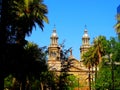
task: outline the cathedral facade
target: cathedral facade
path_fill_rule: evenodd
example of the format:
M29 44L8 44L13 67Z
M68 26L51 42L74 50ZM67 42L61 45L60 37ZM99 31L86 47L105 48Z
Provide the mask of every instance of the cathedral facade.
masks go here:
M54 72L60 73L61 71L61 65L62 67L61 63L60 56L61 58L60 53L61 48L58 44L58 38L59 38L57 34L56 29L54 29L50 38L51 41L49 46L48 47L48 53L49 51L48 59L48 63L47 61L49 68L50 71L56 71ZM85 67L83 63L82 58L79 60L78 60L75 58L74 57L72 54L72 50L70 50L70 55L68 59L68 60L72 60L72 67L71 65L69 72L67 73L72 74L76 76L78 81L79 81L81 88L88 87L89 85L88 80L89 82L88 78L88 74L89 76L90 72L87 67ZM90 38L88 34L88 32L86 28L85 27L84 33L82 37L82 45L80 47L80 57L82 57L82 56L90 47L91 46L89 42Z

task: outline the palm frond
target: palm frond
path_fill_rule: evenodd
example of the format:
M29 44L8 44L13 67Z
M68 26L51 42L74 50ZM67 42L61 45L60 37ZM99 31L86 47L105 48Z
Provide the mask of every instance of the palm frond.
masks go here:
M117 33L120 33L120 22L119 22L114 26Z

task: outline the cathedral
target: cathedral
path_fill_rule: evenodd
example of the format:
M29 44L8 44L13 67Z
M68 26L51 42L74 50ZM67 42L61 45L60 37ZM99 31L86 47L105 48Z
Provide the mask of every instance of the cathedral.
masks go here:
M55 71L56 73L60 73L61 69L61 63L60 56L61 58L60 53L61 48L58 44L58 38L59 38L57 34L56 29L54 28L50 38L51 41L49 46L48 47L48 53L49 51L48 58L48 63L47 61L49 68L50 71ZM72 67L71 65L69 72L67 73L72 74L76 76L78 81L79 81L80 85L80 86L84 88L84 87L88 87L89 83L88 84L89 79L88 81L88 76L90 73L90 72L87 67L85 67L83 63L82 58L79 60L78 60L75 58L74 57L72 54L72 50L70 50L70 54L68 60L72 60ZM82 45L80 47L80 57L82 57L82 56L90 47L91 46L89 42L90 38L88 34L88 32L86 28L85 27L84 33L82 37ZM93 73L92 71L91 73Z

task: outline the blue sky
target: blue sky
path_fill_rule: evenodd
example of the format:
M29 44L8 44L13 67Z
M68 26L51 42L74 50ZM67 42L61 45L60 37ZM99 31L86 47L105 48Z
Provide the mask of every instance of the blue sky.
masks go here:
M115 34L114 26L116 22L116 15L117 11L116 9L119 4L120 4L120 0L44 0L44 4L46 4L48 8L48 13L47 15L49 19L49 24L47 24L45 23L44 31L40 31L42 30L38 27L34 28L32 33L30 37L26 37L26 39L33 42L37 44L41 47L42 46L49 46L50 42L50 37L52 32L54 28L54 23L56 26L57 33L59 37L58 43L62 43L64 39L65 41L65 48L67 49L71 47L72 47L73 51L73 55L76 59L80 60L80 50L79 50L82 43L82 37L84 32L85 26L86 24L87 26L88 33L90 37L90 43L92 43L94 37L95 38L97 36L102 35L106 36L108 40L112 35L112 37L116 37L116 32Z

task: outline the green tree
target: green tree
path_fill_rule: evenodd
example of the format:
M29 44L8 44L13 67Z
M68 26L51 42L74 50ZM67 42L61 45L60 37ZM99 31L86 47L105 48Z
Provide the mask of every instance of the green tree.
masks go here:
M112 87L112 83L113 85L111 78L111 74L112 76L111 71L111 66L106 64L106 63L102 61L102 62L99 68L98 74L96 79L95 88L97 90L105 90L103 89L113 90Z
M119 47L120 49L120 43L115 40L115 38L109 38L111 39L107 41L106 48L105 50L106 54L103 59L99 68L98 75L96 79L96 83L95 85L96 89L101 90L106 89L115 90L120 89L119 84L120 83L119 79L120 81L119 76L120 74L119 73L120 65L119 64L120 60L119 55L120 51Z
M44 3L43 5L43 0L24 0L20 1L16 0L11 0L10 5L11 5L10 8L10 15L11 17L9 18L13 17L10 22L11 27L11 31L10 32L14 34L12 35L16 34L16 39L17 43L22 44L24 44L24 40L26 35L30 35L32 33L33 27L34 26L35 28L36 24L43 30L44 25L43 22L44 20L47 24L48 23L48 19L46 15L48 12L47 7Z
M7 7L8 5L7 0L1 0L0 4L1 3L0 7L1 6L0 10L1 8L0 12L1 10L0 15L0 54L1 52L0 57L0 90L3 90L4 88L4 78L5 76L3 72L4 72L5 64L5 55L6 57L5 52L6 47L7 35L6 37L7 32L6 28L7 22L6 18L8 13L7 12Z
M0 74L0 86L1 84L0 90L3 90L4 86L4 77L7 76L3 74L5 74L9 71L9 67L6 66L6 62L10 61L11 64L11 59L7 58L11 55L12 51L13 50L9 51L9 55L8 53L9 45L12 46L9 44L15 44L17 43L20 49L22 46L22 50L15 49L17 50L14 52L18 53L18 50L20 54L18 55L17 56L21 58L21 61L17 60L19 59L13 59L16 60L12 62L17 62L19 63L23 61L24 52L23 48L26 43L25 36L31 34L33 29L32 28L38 24L43 31L44 23L44 21L48 23L48 19L46 15L48 12L47 7L44 3L43 5L43 0L10 0L2 0L1 14L0 21L0 46L1 44L0 50L1 54L0 55L0 69L1 67ZM13 67L16 63L13 63L11 66ZM14 67L15 68L19 69L20 68ZM5 69L7 68L8 70Z
M119 77L120 73L119 75L120 63L120 56L119 58L120 54L120 43L113 38L110 40L111 44L111 49L110 47L111 51L111 55L110 59L111 67L112 79L111 77L112 81L112 89L120 89L119 84L120 83L119 79L120 81Z
M93 41L93 44L94 50L92 54L93 57L95 61L94 60L95 64L95 70L96 68L95 73L95 81L96 83L97 73L98 70L97 69L98 64L102 61L102 57L106 54L105 49L106 49L106 45L107 41L105 36L100 36L96 37Z
M47 66L46 59L47 61L47 56L46 47L43 47L39 48L38 45L37 45L33 43L29 42L24 48L25 48L25 55L26 53L25 60L26 60L23 65L26 67L24 67L25 71L25 79L23 79L22 84L23 82L23 86L25 81L26 81L26 77L28 77L28 80L31 80L33 76L35 79L35 80L40 79L40 74L43 72L48 71Z
M92 68L93 71L93 67L97 65L97 62L94 54L94 57L92 54L94 50L94 47L90 47L88 51L84 53L82 57L84 65L88 68L89 72L88 81L89 79L89 89L91 90L91 72L90 68Z
M44 23L43 25L44 21L47 23L48 23L48 19L46 15L48 12L47 7L43 2L43 0L20 0L22 1L16 0L2 0L1 11L1 18L0 27L1 27L0 29L1 35L0 35L2 39L0 39L1 43L1 45L6 43L7 42L11 43L12 42L16 43L16 42L20 44L21 42L21 44L25 44L25 35L30 35L32 32L34 26L38 25L43 31Z
M60 72L58 87L59 85L59 90L67 90L69 86L68 87L68 82L67 77L69 76L68 72L71 66L70 64L71 60L69 63L68 56L69 49L67 50L63 48L65 47L62 47L62 49L60 53L61 58L60 56L61 64L61 74Z
M98 58L98 60L100 63L102 59L102 55L103 57L105 55L106 41L107 41L105 36L100 36L96 37L93 41L93 44L94 50L93 54L97 54Z
M77 77L73 75L69 75L67 78L68 84L67 82L68 86L69 89L67 90L74 90L75 87L78 87L78 82Z
M58 86L57 83L58 85L58 74L57 76L56 72L55 72L45 71L47 72L42 72L40 75L40 81L41 89L40 90L50 89L51 90L57 90Z
M84 54L83 53L83 57L82 57L84 61L84 64L88 67L89 71L90 74L90 68L95 66L95 81L96 83L97 73L98 70L96 69L98 68L98 64L102 61L102 58L105 54L106 45L107 41L105 37L106 36L99 36L97 37L93 40L93 44L88 51ZM91 88L91 82L90 77L91 77L89 73L89 88Z
M32 89L35 86L40 88L40 86L39 86L41 82L42 82L46 83L47 81L47 79L52 83L53 83L52 80L53 77L52 76L54 75L50 74L49 70L48 72L47 62L46 64L47 56L46 58L47 54L46 47L43 47L39 48L38 45L34 44L36 43L28 42L28 44L24 46L25 50L23 54L24 56L24 57L23 61L16 65L16 68L20 68L16 70L18 71L16 73L16 71L13 73L10 72L10 74L17 79L18 82L19 80L19 85L22 84L22 90L24 90L27 83L27 88L31 87ZM51 79L45 78L49 76L51 75L51 77L50 77ZM5 85L10 82L11 82L10 80L9 82L5 82ZM46 80L43 80L44 77ZM39 84L38 86L38 82L40 82ZM14 68L9 68L11 69L15 68L13 67ZM16 59L19 57L15 56L17 57ZM47 74L44 73L49 73ZM12 57L11 58L12 60ZM45 74L45 77L44 76Z
M61 49L60 54L61 68L61 72L59 78L59 83L58 84L59 90L69 90L70 88L70 82L68 78L70 75L68 72L69 72L71 67L72 67L72 63L73 59L68 59L70 50L71 50L71 48L67 49L65 49L64 45L64 41L61 45L60 43ZM72 89L72 88L71 87L71 89Z
M12 75L10 75L4 79L4 88L11 89L13 85L12 79L13 79Z

